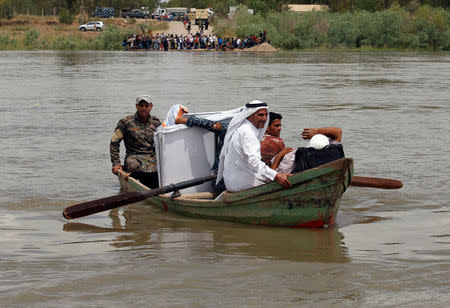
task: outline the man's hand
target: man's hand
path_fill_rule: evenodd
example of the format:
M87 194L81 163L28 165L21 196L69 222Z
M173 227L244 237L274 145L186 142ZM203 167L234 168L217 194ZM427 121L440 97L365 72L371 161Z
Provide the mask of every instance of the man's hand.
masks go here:
M286 147L284 148L280 151L278 155L281 155L279 156L284 157L286 154L291 152L292 150L293 152L293 148L289 147Z
M316 128L304 128L303 133L302 131L302 135L301 133L303 139L311 139L314 135L318 134L318 129Z
M288 179L288 175L289 176L292 174L277 173L275 177L275 179L282 187L287 188L291 188L292 186L292 185Z
M113 174L117 174L119 170L122 171L122 167L121 165L117 165L112 167L112 172Z
M275 170L279 167L280 163L286 154L294 150L292 149L294 148L285 148L281 150L273 160L272 164L270 166L271 169Z

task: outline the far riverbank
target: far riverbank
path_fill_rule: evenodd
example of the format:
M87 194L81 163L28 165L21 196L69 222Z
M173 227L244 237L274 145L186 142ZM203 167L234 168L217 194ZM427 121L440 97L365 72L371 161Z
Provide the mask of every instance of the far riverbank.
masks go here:
M286 11L259 15L252 15L245 11L239 11L230 19L216 19L205 34L209 35L214 32L216 36L227 39L264 35L274 48L281 50L311 51L318 50L354 50L363 51L386 50L404 51L419 50L450 50L450 10L421 6L412 12L399 7L377 12L358 11L341 13L319 12L311 12L300 14ZM164 22L153 20L115 18L102 20L106 26L102 32L79 32L77 21L70 25L61 24L56 16L28 16L22 15L9 20L0 19L0 50L123 50L122 41L132 35L151 35L160 34L187 35L188 31L181 22ZM194 34L200 31L194 25L190 32Z

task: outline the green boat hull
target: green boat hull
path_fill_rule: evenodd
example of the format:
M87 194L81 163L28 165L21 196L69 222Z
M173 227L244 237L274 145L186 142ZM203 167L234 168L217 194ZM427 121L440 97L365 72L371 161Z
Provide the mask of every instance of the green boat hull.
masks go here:
M274 182L235 193L226 192L223 200L214 200L210 198L200 197L200 194L190 194L172 198L172 195L163 195L150 198L145 201L146 203L164 210L174 212L191 217L212 219L242 223L277 226L294 227L317 227L330 226L334 224L343 193L350 184L353 173L353 159L345 158L327 164L292 175L289 179L293 186L290 190L282 188L278 183ZM122 173L118 176L123 191L137 191L149 189L139 182L131 178L125 180Z

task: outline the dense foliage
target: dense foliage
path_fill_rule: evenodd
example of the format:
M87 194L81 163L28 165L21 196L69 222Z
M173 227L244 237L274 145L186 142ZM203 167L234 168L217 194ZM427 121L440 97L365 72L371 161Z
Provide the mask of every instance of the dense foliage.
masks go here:
M59 15L59 21L60 23L69 24L69 25L73 23L74 17L67 9L63 8L60 12Z
M395 1L408 10L416 8L421 5L429 5L433 7L441 7L445 8L450 7L450 0L317 0L313 1L309 0L170 0L166 3L159 0L0 0L0 18L11 18L15 15L25 14L38 15L59 15L61 9L65 8L72 14L77 14L82 13L91 15L96 7L112 7L116 9L116 15L122 8L133 8L148 7L151 12L159 5L169 7L205 8L212 7L217 14L222 17L229 13L229 6L244 5L258 13L264 14L276 11L281 11L284 4L327 4L330 8L331 12L341 12L355 10L360 10L375 11L389 8Z
M96 7L112 7L116 9L118 14L119 10L123 8L133 8L148 7L152 12L159 4L160 0L0 0L0 18L12 18L14 14L18 15L22 14L41 15L59 15L61 9L66 9L73 15L81 13L91 15Z
M353 48L423 49L440 50L450 50L450 12L441 8L433 8L427 5L418 7L413 13L396 5L387 10L373 12L358 10L338 14L327 12L312 12L300 14L285 11L276 13L269 13L264 18L260 15L251 15L244 9L240 9L231 21L227 20L218 20L215 26L216 34L227 36L246 36L266 31L269 39L274 46L285 49Z
M212 7L219 16L225 16L229 11L229 7L232 6L244 5L258 13L266 14L267 13L277 11L281 11L286 4L320 4L329 5L331 12L341 12L355 10L362 10L373 11L388 9L394 2L398 2L401 6L414 8L424 4L436 7L449 7L450 5L449 0L313 0L315 1L307 0L169 0L167 4L168 7L185 7L189 8L193 7L198 8Z

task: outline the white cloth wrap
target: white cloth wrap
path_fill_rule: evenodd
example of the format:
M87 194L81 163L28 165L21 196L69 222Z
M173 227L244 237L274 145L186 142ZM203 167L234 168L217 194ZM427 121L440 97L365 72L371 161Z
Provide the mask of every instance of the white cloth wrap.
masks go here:
M167 127L171 126L176 125L175 121L177 116L180 111L180 109L188 110L186 107L180 104L175 104L177 105L173 105L168 112L164 121L162 125L163 127Z
M225 158L228 154L233 144L232 140L233 136L239 127L246 121L248 117L255 113L258 110L263 108L268 110L268 107L252 107L254 108L243 107L240 113L233 117L228 127L227 132L224 139L224 142L219 158L220 159L219 164L217 179L216 181L219 182L223 177L224 166ZM263 137L268 125L269 121L269 117L267 117L264 127L259 129L255 128L257 130L256 135L257 140L260 141ZM258 104L263 103L260 101L253 101L249 104ZM265 164L261 160L261 163Z

